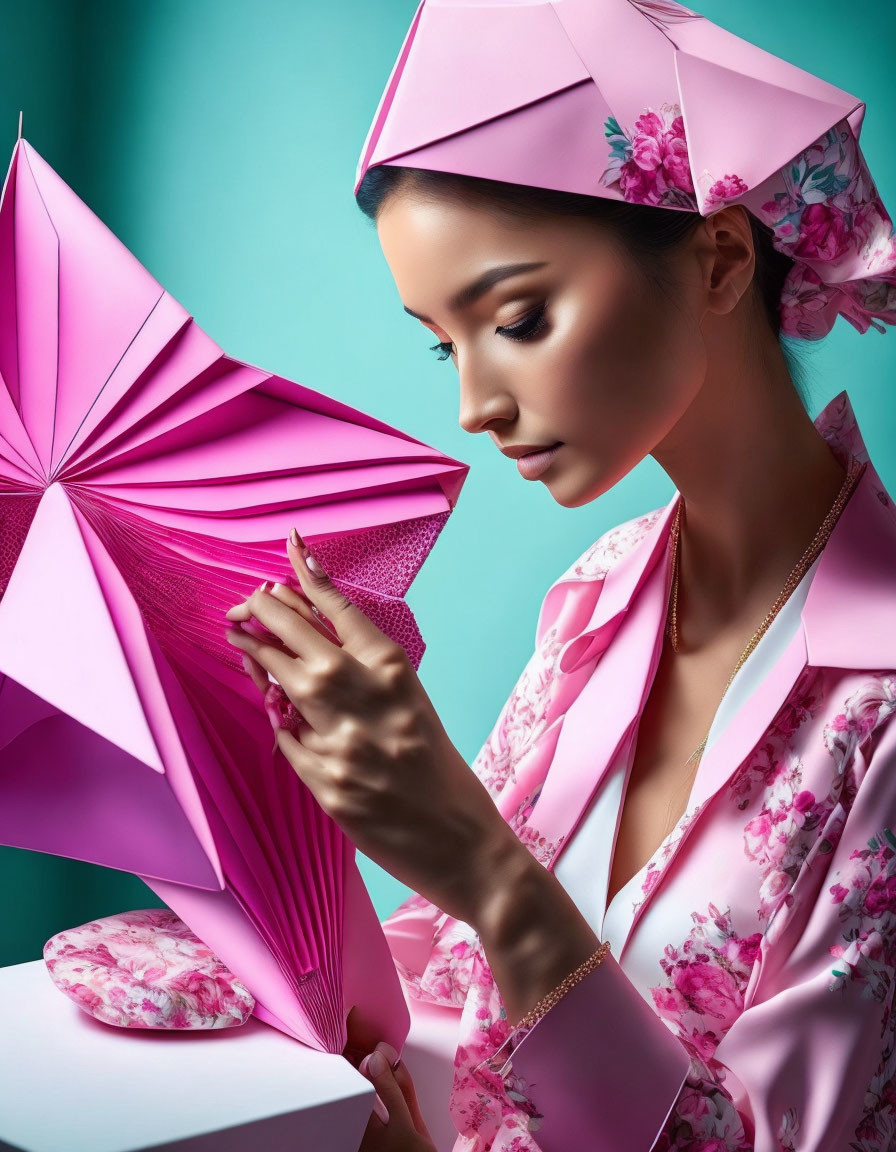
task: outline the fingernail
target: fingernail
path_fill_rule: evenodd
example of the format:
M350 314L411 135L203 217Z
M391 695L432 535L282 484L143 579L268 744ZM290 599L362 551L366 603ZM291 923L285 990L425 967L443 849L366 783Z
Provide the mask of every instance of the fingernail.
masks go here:
M308 551L305 555L305 561L309 569L310 570L317 575L323 575L323 570L316 558Z
M389 1113L379 1096L376 1093L374 1102L373 1109L384 1124L388 1124L389 1120Z
M394 1070L400 1059L397 1052L391 1045L384 1041L379 1041L376 1046L375 1051L381 1052L393 1070Z
M387 1068L387 1063L386 1058L379 1049L375 1049L369 1056L367 1067L367 1071L373 1076L377 1076L383 1074Z
M266 580L260 586L260 590L266 592L270 590L270 581Z
M296 528L292 527L289 533L289 538L291 542L294 546L299 546L299 537Z

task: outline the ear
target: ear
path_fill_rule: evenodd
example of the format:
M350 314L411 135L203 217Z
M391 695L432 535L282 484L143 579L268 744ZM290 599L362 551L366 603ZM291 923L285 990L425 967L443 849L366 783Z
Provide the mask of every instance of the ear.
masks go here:
M753 230L747 210L741 205L732 205L721 209L707 217L705 223L710 243L707 306L715 313L721 315L731 312L750 289L755 269L755 251Z

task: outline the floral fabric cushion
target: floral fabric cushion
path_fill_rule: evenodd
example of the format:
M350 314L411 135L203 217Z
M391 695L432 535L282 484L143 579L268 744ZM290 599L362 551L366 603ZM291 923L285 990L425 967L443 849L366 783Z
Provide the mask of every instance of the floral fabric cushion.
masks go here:
M124 912L57 933L44 944L43 955L53 983L82 1009L102 1022L128 1028L169 1029L206 1029L234 1027L245 1023L255 1007L254 996L170 908L152 908Z

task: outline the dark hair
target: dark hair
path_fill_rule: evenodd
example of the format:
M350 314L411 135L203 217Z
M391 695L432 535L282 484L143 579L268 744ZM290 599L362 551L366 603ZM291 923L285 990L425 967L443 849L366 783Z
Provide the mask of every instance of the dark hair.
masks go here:
M672 286L663 255L690 236L704 217L693 211L658 210L652 206L453 173L380 163L367 170L356 194L356 202L366 217L375 222L388 196L405 187L420 196L453 197L465 203L475 196L493 210L524 220L536 220L551 216L578 216L607 226L624 244L648 280L664 290ZM792 339L781 335L778 305L783 283L794 261L773 247L771 229L748 211L755 253L755 299L766 322L780 342L792 381L805 408L809 408L802 375L803 366L796 356Z

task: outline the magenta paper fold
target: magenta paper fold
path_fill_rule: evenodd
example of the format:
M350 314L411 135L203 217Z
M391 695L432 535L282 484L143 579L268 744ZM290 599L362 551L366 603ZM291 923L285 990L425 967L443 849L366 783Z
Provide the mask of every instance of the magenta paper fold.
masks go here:
M340 1053L346 1044L346 1015L354 1007L365 1026L400 1049L410 1020L390 953L349 842L273 744L260 695L225 636L224 612L267 578L298 585L284 546L289 527L296 526L335 583L419 666L425 645L404 596L456 503L469 466L334 398L227 356L23 138L14 145L0 213L0 843L89 861L139 875L250 988L259 1018L317 1049Z

